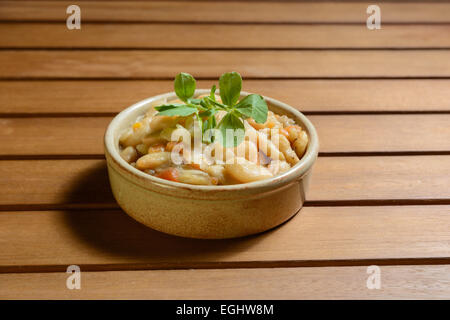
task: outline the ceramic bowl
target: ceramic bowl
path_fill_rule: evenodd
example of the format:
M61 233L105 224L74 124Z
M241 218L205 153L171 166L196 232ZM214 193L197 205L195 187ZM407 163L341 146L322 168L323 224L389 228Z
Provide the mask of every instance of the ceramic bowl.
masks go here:
M272 111L281 115L286 115L295 120L307 133L310 140L306 152L300 162L283 174L266 180L236 185L204 186L192 185L165 180L147 174L133 167L120 157L119 150L119 137L122 132L133 124L138 116L143 114L157 101L165 98L176 99L175 93L171 92L143 100L129 107L118 114L108 126L105 136L105 152L111 188L115 198L122 209L131 217L149 227L162 232L183 237L210 239L218 239L239 237L259 233L278 226L299 212L304 203L313 165L317 158L319 146L317 133L311 122L301 113L289 105L268 97L264 97ZM196 95L209 93L209 90L196 90ZM242 97L250 94L242 92Z

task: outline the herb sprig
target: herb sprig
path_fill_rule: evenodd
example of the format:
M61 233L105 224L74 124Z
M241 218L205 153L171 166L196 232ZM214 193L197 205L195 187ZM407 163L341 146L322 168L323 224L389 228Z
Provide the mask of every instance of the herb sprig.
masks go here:
M194 114L202 131L202 141L209 143L214 142L214 135L207 134L214 130L220 130L222 138L222 144L226 147L237 146L244 140L244 125L243 121L248 118L252 118L258 123L265 123L267 119L268 108L266 103L262 96L257 94L250 94L239 101L240 94L242 86L242 79L239 73L235 72L223 73L219 80L220 97L222 102L217 101L215 96L216 88L214 84L211 89L210 95L197 99L193 98L196 87L196 82L193 76L187 73L180 73L175 77L174 86L175 92L178 98L185 103L176 103L160 105L154 108L158 111L157 115L176 116L189 116ZM220 110L227 112L218 124L216 122L215 114ZM227 130L232 130L233 134L233 140L225 139Z

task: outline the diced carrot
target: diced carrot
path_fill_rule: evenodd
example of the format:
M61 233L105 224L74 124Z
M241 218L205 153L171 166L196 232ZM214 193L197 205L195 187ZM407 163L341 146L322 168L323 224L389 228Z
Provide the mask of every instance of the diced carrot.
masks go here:
M175 168L171 167L167 169L163 171L162 171L156 175L159 179L160 178L172 181L178 181L178 170Z
M274 127L275 125L275 123L274 123L270 121L271 122L266 122L265 125L266 128L270 128L270 129Z
M161 143L159 143L154 145L153 145L149 147L148 152L149 153L163 152L165 149L165 145Z
M199 164L197 163L189 163L188 165L193 168L199 170L201 170L201 168Z
M139 122L135 122L137 123L134 123L132 127L134 131L135 130L136 130L140 128L141 126L142 128L142 124Z

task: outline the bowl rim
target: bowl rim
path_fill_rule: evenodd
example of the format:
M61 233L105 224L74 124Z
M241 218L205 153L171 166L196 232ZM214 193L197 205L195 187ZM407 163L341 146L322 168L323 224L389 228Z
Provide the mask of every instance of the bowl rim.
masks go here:
M108 155L113 159L115 164L135 178L165 187L196 191L227 191L247 189L254 189L280 186L302 177L310 170L318 155L319 147L319 142L317 133L315 128L308 118L302 113L293 107L278 100L262 95L269 105L269 111L271 105L283 110L294 116L294 120L302 125L306 129L309 139L307 150L299 162L286 172L271 178L247 183L228 185L215 185L209 186L188 184L179 182L175 182L152 176L135 168L128 163L120 156L118 146L115 145L115 130L118 125L132 113L139 109L144 109L141 114L144 114L149 104L157 100L177 98L175 92L171 91L144 99L126 108L116 115L107 127L104 138L105 154L108 163L110 161ZM196 89L193 96L210 93L210 89ZM249 92L241 91L240 98L244 97L250 94Z

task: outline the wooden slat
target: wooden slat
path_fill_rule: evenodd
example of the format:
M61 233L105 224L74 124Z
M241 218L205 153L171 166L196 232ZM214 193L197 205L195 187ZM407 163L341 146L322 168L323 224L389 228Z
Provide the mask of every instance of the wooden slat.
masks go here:
M87 270L108 270L146 268L176 268L264 266L330 266L369 263L380 264L405 262L430 263L432 258L447 261L450 257L450 233L450 206L435 206L358 207L304 207L298 215L280 227L260 235L238 239L216 241L188 239L170 236L150 229L133 220L121 211L74 211L4 212L0 214L0 238L2 245L0 257L0 272L35 271L54 271L63 269L66 265L75 264L85 266Z
M335 2L303 3L270 1L256 4L251 2L220 1L207 3L203 1L153 1L149 2L139 1L109 1L78 1L77 4L81 7L82 15L82 21L167 21L190 22L273 22L277 23L322 22L333 23L350 22L365 23L368 16L366 10L369 4L351 2L339 3ZM63 21L69 16L65 13L67 7L74 3L67 1L1 1L0 6L0 20L11 21ZM394 22L406 22L410 23L425 22L433 23L450 21L450 5L446 3L392 3L378 3L381 9L383 23Z
M5 78L160 78L172 78L181 71L190 73L197 77L217 78L221 73L236 69L245 77L269 78L314 77L450 77L450 51L434 50L423 51L419 50L399 51L384 50L376 51L365 50L359 51L346 50L334 51L311 50L301 51L275 51L271 50L257 51L238 50L234 51L221 51L185 50L181 51L161 50L144 51L138 50L96 51L60 51L6 50L0 52L0 77Z
M321 151L325 153L332 152L376 152L380 151L395 152L420 151L450 151L450 115L444 114L442 115L373 115L309 116L310 119L317 128L319 135Z
M328 158L319 159L313 173L310 192L306 199L311 201L318 200L346 200L367 199L371 200L388 199L449 199L450 169L450 156L413 156L409 157L350 157Z
M312 201L346 201L400 199L422 200L427 199L442 199L448 201L450 197L450 156L414 156L400 157L383 156L379 157L341 157L319 158L314 168L311 186L306 199ZM90 206L115 203L109 190L104 160L21 160L7 161L0 161L0 190L0 204L5 208L17 205L23 206L32 205L53 205Z
M2 191L0 203L4 205L13 204L27 205L32 204L61 204L65 203L77 205L88 204L110 204L114 202L109 186L107 175L106 166L104 160L59 160L19 161L15 160L13 161L4 161L0 162L0 171L2 178L0 181L0 188Z
M299 108L302 112L383 111L450 111L450 80L436 80L429 80L292 80L245 80L243 90L260 93L280 100ZM0 81L0 113L6 114L23 113L29 114L40 113L115 113L136 102L150 96L173 90L173 80L156 80L144 81L140 80L122 81L50 81ZM197 83L198 88L210 88L215 81L204 80Z
M31 23L2 23L0 27L0 48L205 48L358 48L450 48L450 25L384 25L382 31L369 31L365 25L252 25L245 24L236 25L168 24L93 24L85 23L80 31L68 30L65 24ZM196 35L192 37L180 37L180 33Z
M99 118L12 118L0 119L0 143L6 147L4 154L0 151L0 155L24 155L28 154L37 155L64 155L78 155L95 154L99 155L103 154L103 138L106 128L113 117L103 117Z
M381 289L368 290L366 283L369 276L366 267L294 268L258 269L208 270L176 270L104 272L81 272L81 290L67 290L66 283L68 273L6 274L0 276L0 295L5 299L434 299L448 299L450 295L450 266L381 266ZM220 314L220 308L215 314L212 310L208 316ZM281 310L274 308L274 315L280 314Z
M450 115L446 114L439 115L429 114L427 115L350 115L328 116L313 116L309 117L318 130L322 153L383 152L450 152ZM112 117L84 118L8 118L0 119L0 156L29 155L72 155L103 154L103 139L104 133Z

